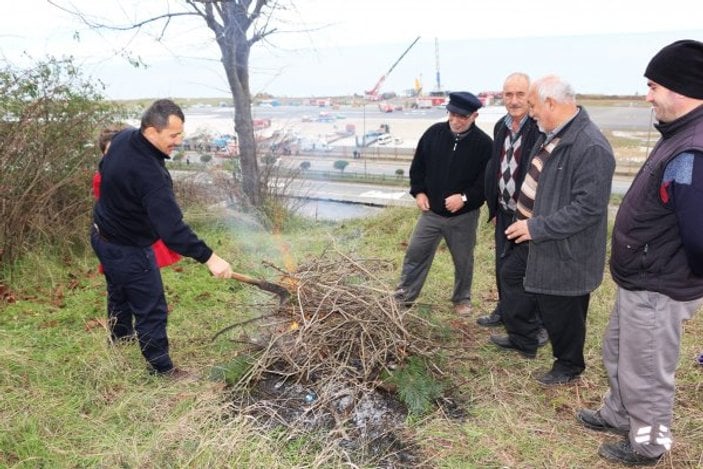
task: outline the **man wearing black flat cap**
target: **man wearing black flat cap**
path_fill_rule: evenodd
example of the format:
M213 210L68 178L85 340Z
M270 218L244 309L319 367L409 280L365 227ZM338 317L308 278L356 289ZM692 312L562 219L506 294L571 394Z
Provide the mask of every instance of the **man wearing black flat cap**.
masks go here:
M396 293L397 300L405 304L411 304L420 293L432 264L435 252L441 240L445 240L454 264L454 286L451 300L458 315L468 315L471 310L471 291L473 271L473 254L480 208L484 201L484 175L486 163L491 157L492 139L474 124L482 103L470 92L451 92L446 107L449 120L432 125L419 140L410 169L410 192L421 212L408 247L403 264L400 281Z
M619 441L603 443L597 452L606 459L629 465L654 465L671 449L673 438L671 430L675 392L674 376L679 357L682 323L691 318L703 303L703 137L703 43L695 40L679 40L665 47L652 58L644 74L649 89L646 100L651 103L658 122L655 126L661 136L621 203L612 233L611 274L618 287L615 304L603 339L603 358L610 386L599 410L581 409L577 415L578 420L589 429L627 435Z

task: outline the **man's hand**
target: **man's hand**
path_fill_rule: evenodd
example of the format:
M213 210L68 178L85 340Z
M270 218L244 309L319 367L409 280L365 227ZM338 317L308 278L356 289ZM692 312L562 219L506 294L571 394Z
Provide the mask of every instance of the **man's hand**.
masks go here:
M454 213L463 208L464 204L461 194L454 194L445 198L445 207L449 212Z
M529 230L527 220L520 220L515 222L508 227L505 232L507 238L517 243L521 243L532 239Z
M415 198L416 202L416 204L421 211L427 211L431 208L430 207L429 201L427 195L424 193L418 193Z
M205 262L212 275L218 278L229 278L232 272L230 264L226 261L213 252L210 258Z

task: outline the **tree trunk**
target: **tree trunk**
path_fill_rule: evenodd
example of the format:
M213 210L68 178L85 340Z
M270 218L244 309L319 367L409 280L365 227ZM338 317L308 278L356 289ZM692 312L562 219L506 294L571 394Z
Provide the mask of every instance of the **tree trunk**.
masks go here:
M256 145L251 108L251 97L249 83L249 66L250 44L246 36L246 28L241 25L234 24L224 28L224 34L217 36L217 41L222 54L222 59L228 82L233 98L235 110L235 130L238 140L242 177L242 190L252 205L259 206L261 202L260 181L256 150ZM229 20L236 23L236 15Z

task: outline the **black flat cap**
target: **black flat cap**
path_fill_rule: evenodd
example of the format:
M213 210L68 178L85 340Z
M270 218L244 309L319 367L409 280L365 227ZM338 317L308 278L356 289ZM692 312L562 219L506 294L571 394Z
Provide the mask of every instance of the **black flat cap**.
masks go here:
M480 100L470 92L452 92L449 96L449 102L446 106L447 110L453 113L465 116L469 115L481 108L482 104Z

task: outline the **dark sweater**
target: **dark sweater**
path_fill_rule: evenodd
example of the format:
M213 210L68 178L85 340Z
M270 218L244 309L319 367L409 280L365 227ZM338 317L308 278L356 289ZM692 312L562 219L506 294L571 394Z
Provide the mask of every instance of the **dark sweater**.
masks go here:
M423 135L418 143L410 169L410 192L414 197L421 192L428 196L431 211L439 215L447 217L456 216L479 208L485 200L484 189L484 176L486 164L491 157L492 139L473 123L466 133L458 137L451 131L448 122L441 122L431 126ZM463 208L454 213L449 212L445 207L445 198L453 194L465 194L468 198Z
M495 217L499 206L499 199L500 195L498 182L500 177L501 159L504 141L509 130L505 123L505 115L494 125L494 142L492 156L486 167L485 180L485 191L488 210L488 222ZM515 193L519 195L522 182L527 171L529 161L532 148L540 134L537 124L531 117L527 118L519 132L522 136L521 151L521 155L515 180L516 186Z
M165 159L169 157L152 145L141 133L138 129L126 129L115 136L112 140L107 154L100 162L99 169L102 178L100 190L101 194L94 208L94 221L103 237L113 243L130 246L149 247L160 237L168 247L182 255L192 258L202 263L208 260L212 254L212 250L202 241L195 234L183 220L182 213L175 199L171 177L165 166Z

